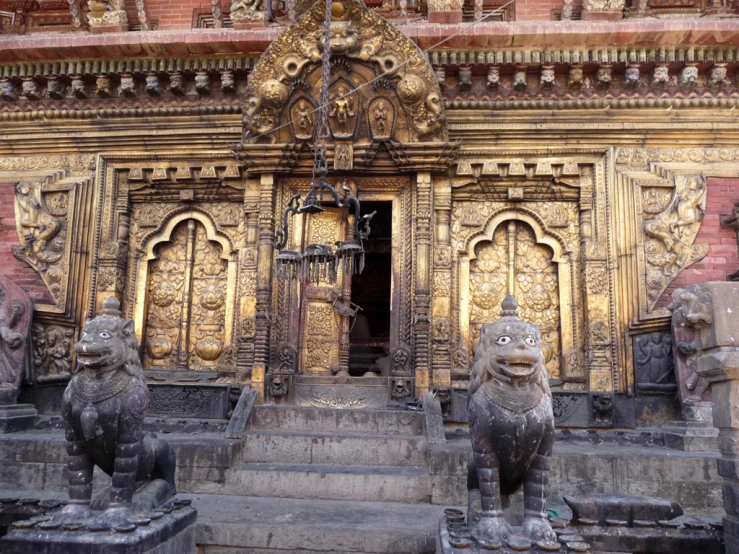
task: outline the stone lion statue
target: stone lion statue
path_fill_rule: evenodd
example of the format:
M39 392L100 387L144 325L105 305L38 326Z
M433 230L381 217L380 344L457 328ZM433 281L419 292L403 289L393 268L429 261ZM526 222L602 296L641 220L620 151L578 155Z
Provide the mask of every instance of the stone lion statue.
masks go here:
M81 340L74 345L77 361L77 367L63 396L62 415L65 422L69 477L69 502L59 516L66 521L80 521L92 515L90 510L105 510L101 520L112 523L128 520L133 511L148 511L160 505L175 493L175 455L165 440L143 438L143 423L149 395L138 353L138 346L132 321L121 318L120 305L115 296L104 300L102 313L86 324ZM92 481L94 464L112 477L112 485L92 499Z
M514 534L502 514L503 502L524 484L524 511L523 534L535 541L555 541L556 537L547 519L545 498L554 436L554 421L551 397L538 328L519 319L517 315L517 304L511 295L503 301L501 319L482 327L471 376L468 394L469 424L473 450L468 465L469 508L468 517L473 536L479 541L497 543Z

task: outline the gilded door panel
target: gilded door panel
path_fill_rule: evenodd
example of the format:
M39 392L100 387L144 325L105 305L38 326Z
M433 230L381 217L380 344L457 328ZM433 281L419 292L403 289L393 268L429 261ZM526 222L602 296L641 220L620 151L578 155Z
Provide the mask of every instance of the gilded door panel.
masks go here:
M538 325L542 335L542 343L550 379L560 378L560 359L561 355L558 268L554 262L552 249L543 244L537 244L534 232L527 224L519 221L503 223L496 228L491 241L482 241L475 248L475 258L470 263L470 325L471 345L474 351L479 340L480 327L500 318L501 304L507 294L512 293L518 304L519 316L524 320Z
M322 281L317 284L313 283L304 285L303 300L301 315L301 345L302 369L307 372L320 373L328 373L332 366L339 366L339 327L337 319L338 314L331 303L332 293L338 294L341 289L341 281L334 284ZM324 212L308 216L303 249L309 244L326 244L331 245L344 238L344 230L340 211L328 209Z
M207 239L205 227L198 223L195 234L194 261L192 269L192 295L189 340L189 369L215 369L223 349L226 315L227 279L227 261L220 258L222 249L220 245Z
M149 263L147 290L147 312L143 368L174 368L177 364L177 350L183 308L188 231L186 224L182 223L173 230L170 242L159 245L156 250L158 258Z
M199 221L190 220L181 222L173 231L169 241L158 246L156 251L158 258L149 263L147 286L147 304L146 327L144 342L144 367L148 369L160 368L175 369L216 369L223 347L225 335L227 283L227 261L221 259L222 249L221 245L208 240L204 226Z

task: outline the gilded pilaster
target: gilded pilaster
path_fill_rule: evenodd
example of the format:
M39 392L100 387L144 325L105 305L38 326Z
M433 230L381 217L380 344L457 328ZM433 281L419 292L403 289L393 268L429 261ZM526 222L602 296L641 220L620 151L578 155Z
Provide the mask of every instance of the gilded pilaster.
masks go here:
M252 368L251 385L259 392L259 402L264 400L264 389L265 375L269 358L270 313L271 303L273 255L274 223L274 198L275 180L273 174L262 174L260 180L260 196L258 220L259 224L257 251L257 272L255 316L254 363Z
M433 260L433 275L432 298L433 337L432 384L438 387L447 387L451 385L451 315L450 311L451 283L451 247L450 234L451 206L451 184L449 178L445 177L434 178L434 213L435 217L434 238L435 246Z
M415 393L418 398L430 389L430 367L429 352L430 330L430 306L431 302L430 289L430 254L432 238L431 227L431 204L432 200L431 175L426 172L417 173L416 201L416 226L415 231L416 253L416 277L414 301L414 342L416 386Z

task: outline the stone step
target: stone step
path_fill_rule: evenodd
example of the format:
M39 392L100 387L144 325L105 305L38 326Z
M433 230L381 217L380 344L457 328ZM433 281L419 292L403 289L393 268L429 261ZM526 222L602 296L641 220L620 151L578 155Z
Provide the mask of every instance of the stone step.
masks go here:
M334 500L350 500L366 502L430 503L433 486L430 477L423 468L411 467L364 466L345 466L321 464L247 463L235 467L226 472L225 484L218 486L213 483L203 483L202 488L192 492L256 496L278 498L292 498Z
M320 408L270 405L257 405L250 419L249 429L289 431L346 434L401 435L405 436L422 435L424 428L423 413L400 410L364 410Z
M198 514L196 542L202 554L246 553L281 554L430 554L435 553L435 536L440 518L443 514L443 507L413 504L286 499L209 495L179 495L184 498L191 498Z
M247 462L276 463L285 462L303 464L318 464L383 466L415 466L424 467L426 463L426 440L424 436L372 435L340 435L329 433L312 433L292 431L255 430L247 432L241 460Z

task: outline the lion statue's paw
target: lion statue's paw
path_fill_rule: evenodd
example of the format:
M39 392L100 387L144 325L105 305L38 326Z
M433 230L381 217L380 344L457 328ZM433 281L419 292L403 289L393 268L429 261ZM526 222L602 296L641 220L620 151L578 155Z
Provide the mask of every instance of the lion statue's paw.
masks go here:
M522 534L528 537L533 541L556 541L556 536L549 522L546 518L535 516L531 517L526 517L522 525Z
M84 520L91 515L91 511L88 505L69 503L57 514L52 518L56 521L63 523L79 522Z
M476 526L472 531L473 536L478 540L487 541L502 541L506 538L513 535L513 529L505 519L501 516L488 516L482 515Z

